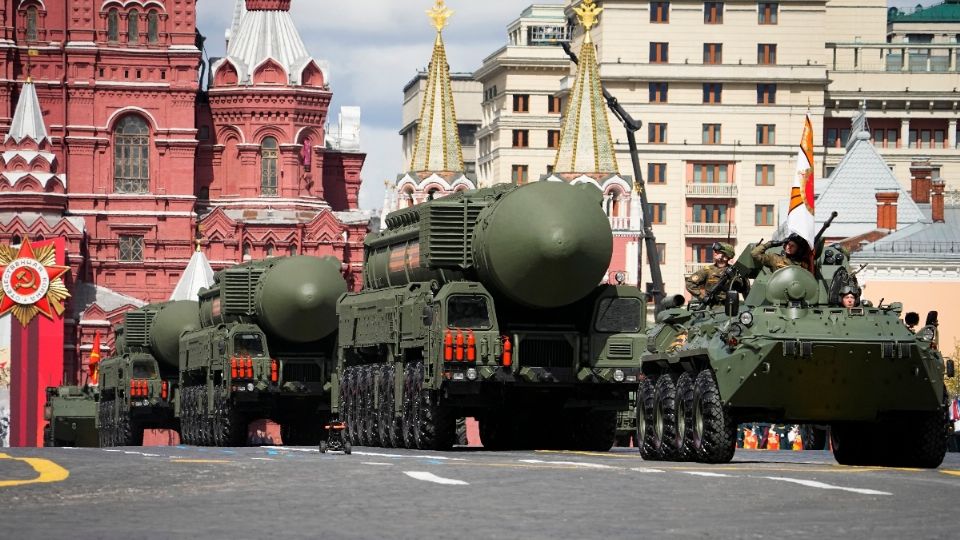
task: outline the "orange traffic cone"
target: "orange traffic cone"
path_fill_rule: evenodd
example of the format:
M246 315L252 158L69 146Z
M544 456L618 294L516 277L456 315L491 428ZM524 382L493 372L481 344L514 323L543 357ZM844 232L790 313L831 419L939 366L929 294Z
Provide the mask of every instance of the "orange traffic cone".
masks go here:
M744 448L756 450L758 446L758 438L755 432L749 428L745 430L744 441Z
M795 438L792 444L792 450L796 451L800 451L804 449L801 435L798 433Z

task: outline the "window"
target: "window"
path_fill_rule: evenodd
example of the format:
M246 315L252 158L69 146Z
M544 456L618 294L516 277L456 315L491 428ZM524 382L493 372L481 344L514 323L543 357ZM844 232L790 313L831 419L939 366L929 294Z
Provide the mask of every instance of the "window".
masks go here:
M528 165L512 165L512 171L511 180L515 185L519 185L527 183L528 179Z
M150 11L148 14L148 42L151 44L155 44L159 42L159 16L157 11Z
M272 257L274 256L275 248L273 244L272 243L268 243L265 248L265 256L268 257Z
M666 184L666 163L649 163L648 166L647 182L651 184Z
M703 64L722 64L722 43L704 43L703 48Z
M666 203L649 203L649 205L651 216L651 223L659 225L666 224Z
M261 196L275 196L278 194L277 187L279 150L277 140L272 137L265 137L261 144Z
M234 340L234 355L244 357L265 357L263 342L260 334L252 333L246 334L236 334Z
M556 96L548 96L548 113L553 114L560 114L562 111L562 102L560 97Z
M771 145L775 144L775 124L758 124L756 127L756 144L761 145Z
M723 24L723 14L724 2L706 1L704 4L704 24Z
M713 263L713 243L709 244L693 244L691 247L693 262L696 263Z
M140 116L129 115L122 118L118 123L115 129L114 144L114 185L116 193L147 193L149 189L149 130L147 124Z
M757 49L757 65L773 65L777 63L776 58L777 44L758 44Z
M666 143L667 131L667 124L663 123L650 123L648 126L648 143Z
M119 41L119 13L117 9L111 9L107 15L107 37L108 41L113 42Z
M627 332L633 333L638 332L643 328L644 320L643 304L639 298L604 298L599 302L595 327L598 332L612 333Z
M728 164L724 163L693 163L693 182L698 183L727 183L728 179Z
M694 204L692 208L692 220L696 223L727 223L727 205L723 204Z
M513 130L512 135L512 142L513 147L518 148L525 148L529 146L529 130Z
M721 138L721 124L702 124L702 144L720 144Z
M650 3L650 22L657 23L669 23L669 9L670 5L669 1L654 1Z
M650 45L649 58L649 62L654 63L668 63L668 52L669 44L664 42L651 42Z
M772 226L774 223L774 218L773 214L774 210L774 205L755 205L755 226Z
M130 10L128 17L128 43L133 44L138 43L140 34L139 29L139 14L138 10Z
M547 134L548 142L548 148L555 149L559 147L560 143L560 130L548 130Z
M756 172L755 185L760 186L773 186L775 183L775 166L771 164L756 164Z
M890 148L894 148L898 147L898 141L899 131L895 129L874 129L873 134L874 144L879 147Z
M458 133L462 146L476 146L476 134L478 130L478 126L469 124L458 124Z
M774 25L778 23L778 11L779 3L775 2L758 2L758 24L765 25Z
M609 217L621 217L621 204L626 198L621 190L617 188L612 188L608 193L606 197L606 212Z
M514 94L513 97L513 112L524 113L529 112L529 94Z
M777 84L757 84L757 104L776 104L776 94Z
M450 297L448 301L447 312L447 323L449 328L468 328L485 329L490 328L492 324L490 318L487 300L484 296L474 295L456 295Z
M667 83L659 82L651 82L649 85L649 99L650 103L666 103L667 99L668 87Z
M119 247L118 260L128 262L139 261L143 261L143 251L144 237L140 235L119 235Z
M656 248L658 257L658 261L660 265L666 264L666 243L656 243Z
M26 18L26 39L29 41L34 41L38 40L38 10L36 6L30 6L26 8L25 16Z
M717 104L721 102L722 90L722 83L705 83L703 86L703 103L708 104Z

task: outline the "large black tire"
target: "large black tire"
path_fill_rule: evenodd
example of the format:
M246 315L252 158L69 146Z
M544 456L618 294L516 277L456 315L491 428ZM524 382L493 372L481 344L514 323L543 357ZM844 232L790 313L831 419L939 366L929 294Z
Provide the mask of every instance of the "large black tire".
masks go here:
M462 417L456 419L456 440L455 444L462 446L467 446L468 442L466 422L466 418Z
M118 437L119 437L118 446L142 446L143 442L143 428L141 424L135 420L128 411L119 415Z
M419 390L419 385L414 386L414 368L412 363L404 366L404 385L403 404L402 427L402 435L403 447L410 449L416 448L416 439L415 434L417 430L416 424L417 420L417 413L415 409L417 406L417 401L414 397Z
M351 443L358 446L360 442L360 432L361 428L359 410L360 412L358 385L358 368L355 366L348 369L348 403L347 407L348 411L348 429Z
M444 451L451 449L457 438L456 418L449 409L442 404L439 395L431 390L420 390L420 425L419 448L423 449Z
M105 448L111 446L109 434L110 431L109 420L107 413L108 400L104 399L97 402L97 410L99 426L98 436L100 447Z
M381 431L380 427L381 409L382 394L380 392L380 386L382 379L381 369L382 365L376 364L368 367L368 413L367 429L368 433L368 442L369 446L379 447L383 446L380 435Z
M675 434L677 438L674 444L676 451L675 460L686 462L695 459L696 452L693 447L694 376L685 372L676 380L676 418L677 426Z
M899 439L901 448L900 453L905 466L921 468L936 468L943 462L947 449L947 428L949 421L946 407L940 410L913 413L907 420L903 434Z
M825 450L827 445L828 433L827 429L822 426L810 424L802 424L800 427L800 434L804 450Z
M672 376L668 374L663 374L656 380L655 389L654 440L657 450L662 460L674 460L679 452L679 447L682 442L682 436L678 445L678 435L676 402L677 392Z
M380 367L379 397L378 418L377 424L378 428L378 438L381 446L388 448L394 447L393 431L395 431L394 410L394 382L392 365L384 365Z
M214 427L215 433L213 437L216 445L234 447L247 446L247 430L248 426L243 415L237 411L232 400L228 396L226 389L218 386L215 390L214 397Z
M697 461L708 463L726 463L732 460L736 447L736 424L726 408L722 402L718 387L712 370L706 369L699 373L694 383L694 404L693 419L694 425L693 446L696 452Z
M197 445L197 433L194 398L194 386L185 386L182 391L181 398L181 413L182 443L189 445Z
M830 434L834 457L840 465L861 466L866 466L878 464L883 460L875 444L874 434L880 426L876 423L858 422L837 424L831 426Z
M214 421L212 412L209 408L208 389L206 384L203 384L198 387L197 394L197 402L199 438L199 444L205 446L215 446L213 432Z
M616 434L617 420L617 411L586 411L580 414L576 415L579 419L576 435L576 449L588 451L607 452L612 448Z
M637 438L639 453L644 460L663 460L659 446L656 441L655 427L656 393L653 379L648 376L644 376L640 378L637 394L636 411Z

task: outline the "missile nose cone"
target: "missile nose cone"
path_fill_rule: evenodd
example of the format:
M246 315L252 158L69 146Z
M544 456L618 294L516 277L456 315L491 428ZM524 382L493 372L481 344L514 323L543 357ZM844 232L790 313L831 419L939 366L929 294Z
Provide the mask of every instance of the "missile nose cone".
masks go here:
M262 323L274 334L288 341L301 343L319 340L333 332L337 328L336 303L340 295L347 291L346 283L339 271L339 263L335 259L304 256L296 256L282 259L264 275L258 295L258 313Z

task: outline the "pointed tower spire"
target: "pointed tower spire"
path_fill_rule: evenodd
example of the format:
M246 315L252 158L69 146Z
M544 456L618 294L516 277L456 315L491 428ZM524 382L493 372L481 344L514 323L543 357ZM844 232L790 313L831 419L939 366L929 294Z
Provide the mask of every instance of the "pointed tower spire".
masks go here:
M28 137L38 144L45 140L49 141L43 118L42 110L35 90L34 83L28 80L23 85L19 99L15 110L10 129L4 140L6 142L12 139L18 144Z
M172 294L169 300L196 300L200 289L210 287L214 282L214 273L207 258L201 250L202 238L202 226L197 223L195 240L196 248Z
M411 172L464 172L462 151L454 107L449 68L446 57L442 35L442 31L453 12L446 7L443 0L437 0L435 6L427 14L437 31L432 57L428 70L428 77L424 93L416 142L410 167Z
M595 48L590 32L603 8L597 7L592 0L584 0L579 8L573 8L585 30L585 36L580 54L576 79L571 90L554 167L554 174L586 173L599 174L619 174L611 132L606 113L606 106L600 81Z
M234 11L230 27L225 32L226 44L226 48L229 49L230 41L236 34L240 26L243 16L246 12L245 0L235 0Z

